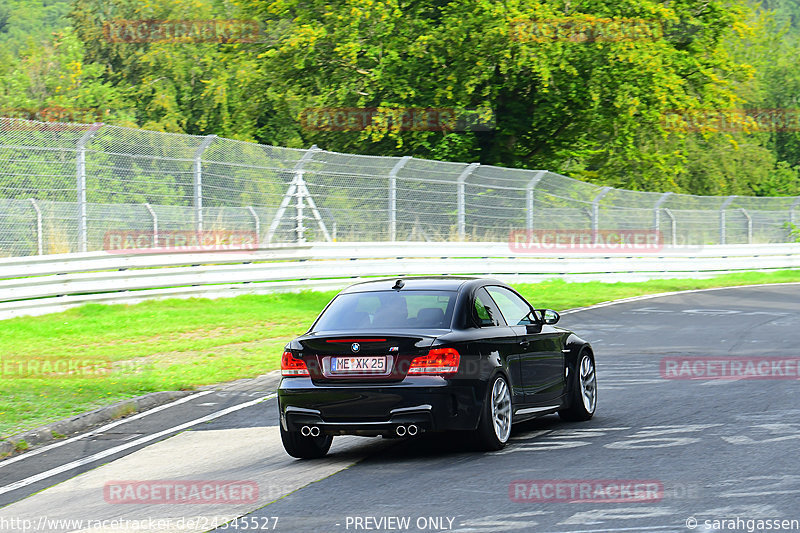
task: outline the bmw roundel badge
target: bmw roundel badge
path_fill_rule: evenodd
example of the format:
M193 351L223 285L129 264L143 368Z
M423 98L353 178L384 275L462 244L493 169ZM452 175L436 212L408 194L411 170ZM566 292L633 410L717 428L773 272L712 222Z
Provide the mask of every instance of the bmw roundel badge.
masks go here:
M358 343L352 343L351 348L351 350L355 353L357 353L360 349L360 344Z

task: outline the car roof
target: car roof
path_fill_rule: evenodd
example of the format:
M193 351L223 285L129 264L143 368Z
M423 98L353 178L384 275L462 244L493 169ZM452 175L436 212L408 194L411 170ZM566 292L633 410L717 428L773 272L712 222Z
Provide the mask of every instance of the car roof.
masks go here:
M411 277L398 277L367 281L353 285L343 290L342 293L366 292L392 290L396 282L401 279L404 284L401 291L425 290L436 290L459 291L466 286L471 286L489 284L495 284L506 285L494 279L463 276L413 276Z

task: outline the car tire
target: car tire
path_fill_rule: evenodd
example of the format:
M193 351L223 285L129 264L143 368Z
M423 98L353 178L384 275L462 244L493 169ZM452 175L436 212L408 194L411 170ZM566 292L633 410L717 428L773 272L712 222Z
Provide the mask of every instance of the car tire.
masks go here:
M494 451L502 449L509 440L513 415L510 391L507 381L504 376L498 375L493 378L490 385L487 389L487 393L477 430L474 435L477 446L483 451Z
M586 421L592 418L596 410L597 400L597 384L594 358L590 351L584 350L579 355L576 367L571 373L568 391L569 407L558 412L561 419L567 421Z
M333 436L322 434L316 437L305 437L298 431L286 431L281 425L280 430L280 435L285 451L292 457L303 459L323 458L328 452L332 444Z

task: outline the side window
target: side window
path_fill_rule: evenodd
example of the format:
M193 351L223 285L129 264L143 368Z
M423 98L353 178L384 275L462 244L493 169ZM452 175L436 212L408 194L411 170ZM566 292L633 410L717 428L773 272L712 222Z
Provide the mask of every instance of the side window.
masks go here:
M478 323L481 327L494 326L500 326L499 312L496 308L496 305L488 295L484 289L480 289L476 294L474 304L475 313Z
M527 303L515 293L503 287L496 286L492 286L486 288L502 314L506 321L510 325L519 325L534 324L530 316L531 310Z

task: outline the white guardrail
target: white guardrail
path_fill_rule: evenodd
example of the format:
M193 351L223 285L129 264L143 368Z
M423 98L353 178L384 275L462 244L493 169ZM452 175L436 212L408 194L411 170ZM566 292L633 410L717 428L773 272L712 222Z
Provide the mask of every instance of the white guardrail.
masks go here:
M534 282L549 278L561 278L567 280L635 281L648 279L686 277L699 278L737 271L764 271L800 267L800 244L722 245L666 248L654 253L610 252L556 253L513 253L507 243L420 242L356 243L335 242L303 245L277 245L255 250L164 253L125 253L95 252L0 259L0 319L54 312L85 303L133 303L147 299L173 297L219 297L283 291L340 289L365 278L413 275L468 275L493 277L511 283Z

